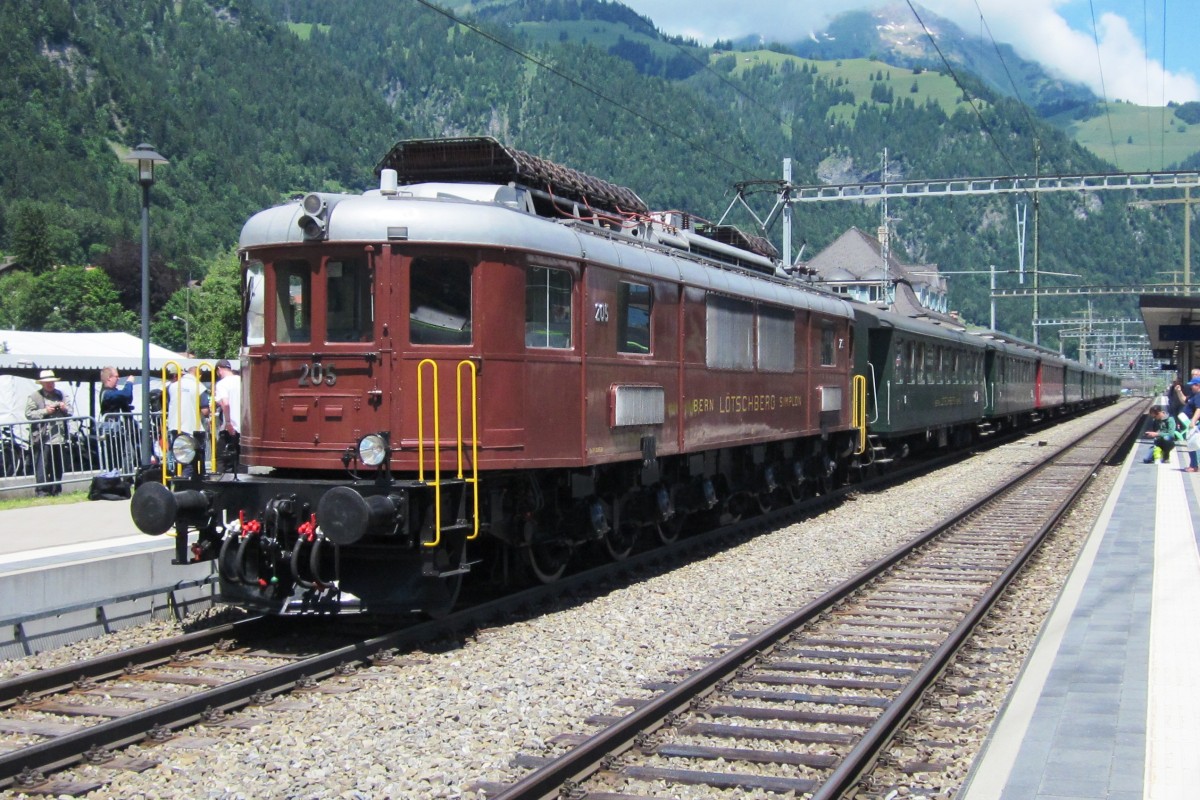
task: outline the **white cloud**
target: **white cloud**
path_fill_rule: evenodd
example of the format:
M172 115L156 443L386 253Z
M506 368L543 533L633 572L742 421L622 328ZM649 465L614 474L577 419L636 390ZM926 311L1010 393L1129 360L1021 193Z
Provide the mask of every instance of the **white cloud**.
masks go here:
M980 11L991 34L998 42L1010 44L1022 57L1039 62L1053 74L1072 82L1084 83L1097 94L1145 105L1161 105L1166 101L1200 100L1200 82L1186 68L1164 73L1162 62L1147 59L1141 38L1134 34L1126 17L1104 12L1097 20L1098 36L1090 30L1073 30L1059 10L1067 0L924 0L920 5L952 21L969 34L987 36L980 19ZM630 7L651 18L660 29L710 43L716 39L734 39L754 33L778 41L797 41L824 27L833 16L848 10L881 6L884 0L802 0L787 7L774 0L740 0L735 4L720 0L624 0Z

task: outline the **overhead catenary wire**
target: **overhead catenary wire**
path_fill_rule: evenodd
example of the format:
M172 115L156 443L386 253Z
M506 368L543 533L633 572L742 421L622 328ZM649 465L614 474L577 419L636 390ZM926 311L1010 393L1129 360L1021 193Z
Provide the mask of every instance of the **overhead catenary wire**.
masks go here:
M687 48L677 42L671 42L681 53L735 92L757 106L781 127L785 126L783 117L770 108L764 103L711 67L710 63L699 58ZM656 36L659 32L649 21L643 20Z
M1143 38L1144 70L1146 105L1146 112L1145 116L1147 139L1147 165L1148 169L1154 162L1153 147L1152 124L1150 106L1150 63L1148 30L1149 22L1147 4L1147 0L1143 0ZM1160 159L1159 169L1165 166ZM1160 152L1160 156L1165 155Z
M1105 83L1102 60L1093 0L1089 0L1089 9L1091 13L1094 40L1102 92L1102 97L1109 134L1113 157L1112 163L1116 165L1118 161L1115 146L1115 138Z
M570 75L541 59L523 50L446 9L442 8L429 0L415 0L421 5L443 16L562 79L576 87L629 114L668 136L682 142L690 148L724 164L732 170L746 174L753 174L753 170L737 164L714 152L650 116L622 103L578 78Z
M931 44L941 59L943 64L958 87L967 99L970 107L977 117L983 130L996 151L1007 165L1011 174L1015 175L1019 173L1008 155L999 144L978 107L974 98L959 78L929 29L920 16L911 0L906 0L907 4L917 21L921 26Z
M1016 97L1030 127L1033 138L1032 146L1035 156L1040 150L1040 137L1037 132L1037 125L1030 112L1028 105L1024 100L1003 56L1002 52L992 33L979 4L978 0L974 1L980 17L980 21L994 48Z
M1162 84L1160 114L1160 149L1164 168L1166 163L1165 150L1166 106L1167 35L1167 9L1166 0L1163 0L1162 29Z

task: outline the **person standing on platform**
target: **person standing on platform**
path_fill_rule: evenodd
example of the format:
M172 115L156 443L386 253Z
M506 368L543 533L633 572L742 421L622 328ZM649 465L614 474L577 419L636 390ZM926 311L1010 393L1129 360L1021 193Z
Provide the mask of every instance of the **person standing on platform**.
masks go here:
M136 466L137 443L136 424L133 415L133 380L131 375L119 386L120 378L118 369L112 366L101 369L100 418L100 430L106 453L110 462L108 466L124 473L132 473Z
M173 463L173 459L169 454L176 436L181 433L188 433L196 440L197 448L196 459L190 464L184 465L182 472L183 477L193 477L195 473L195 465L203 461L204 445L203 423L199 409L201 392L196 366L181 375L169 365L168 370L168 383L165 395L168 436L168 455L169 463Z
M72 411L70 403L55 386L58 379L53 370L42 370L36 380L41 386L27 398L25 413L27 419L41 422L32 426L30 437L34 460L36 485L35 492L37 496L54 496L61 493L61 479L63 471L63 459L62 448L66 443L66 428L62 422L44 422L56 418L71 417Z
M236 471L240 446L241 383L240 376L233 370L231 362L226 359L220 359L216 365L218 380L215 387L214 399L220 412L221 426L218 433L218 455L221 469Z
M1190 373L1190 378L1186 382L1182 379L1173 382L1167 391L1168 412L1173 416L1177 415L1188 402L1191 395L1191 386L1190 381L1200 377L1200 368L1193 368Z
M118 389L119 371L114 367L105 367L101 371L102 390L100 396L100 415L120 413L132 414L133 410L133 380L131 376L126 378L125 382Z
M1189 454L1189 461L1188 472L1197 472L1200 468L1200 414L1200 376L1194 376L1188 381L1187 388L1190 394L1180 413L1190 421L1190 425L1186 431Z

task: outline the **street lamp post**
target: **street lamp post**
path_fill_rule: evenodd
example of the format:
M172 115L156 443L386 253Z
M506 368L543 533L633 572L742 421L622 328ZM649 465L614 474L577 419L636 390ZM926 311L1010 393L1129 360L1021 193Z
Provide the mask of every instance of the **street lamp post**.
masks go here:
M172 315L172 319L176 321L182 322L185 328L185 355L190 358L191 357L190 344L190 324L188 318L178 315Z
M151 435L149 401L150 360L149 355L149 208L150 187L154 182L154 169L156 164L170 163L149 145L142 142L122 160L136 165L138 172L138 181L142 188L142 205L141 224L142 242L141 265L141 330L142 348L141 371L141 419L140 456L141 466L148 466L151 462Z

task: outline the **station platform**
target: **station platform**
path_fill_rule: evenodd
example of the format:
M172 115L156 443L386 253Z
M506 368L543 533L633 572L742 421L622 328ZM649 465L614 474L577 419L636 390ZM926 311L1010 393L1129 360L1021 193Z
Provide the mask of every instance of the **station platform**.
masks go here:
M1188 453L1176 451L1170 464L1142 464L1150 448L1145 438L1130 452L1115 486L983 749L957 800L1161 800L1200 797L1200 573L1198 473L1187 473Z
M22 656L143 621L165 612L167 603L192 609L198 603L211 603L215 587L202 583L212 575L211 562L182 569L171 564L174 553L173 535L153 537L138 532L130 519L129 500L117 501L92 501L38 506L0 511L0 658Z

